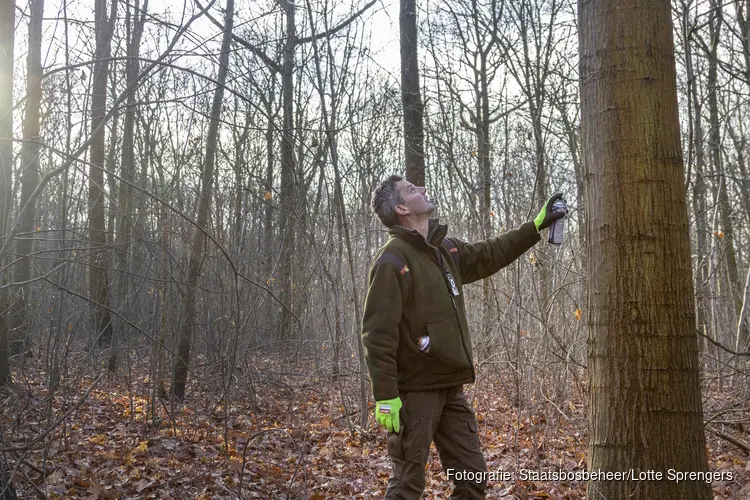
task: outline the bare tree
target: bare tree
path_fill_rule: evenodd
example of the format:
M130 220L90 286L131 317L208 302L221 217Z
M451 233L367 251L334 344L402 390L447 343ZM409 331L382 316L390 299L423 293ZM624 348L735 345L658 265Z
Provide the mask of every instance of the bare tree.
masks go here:
M334 174L334 206L336 211L339 229L339 242L342 238L345 244L352 295L354 306L354 324L359 325L361 321L361 307L357 285L356 260L352 242L351 229L346 208L346 204L343 192L343 184L339 154L337 131L338 127L338 118L341 101L339 93L339 85L344 86L347 80L342 75L342 82L337 82L335 78L336 72L333 66L335 58L331 45L330 38L326 40L327 61L329 65L328 72L328 93L324 80L320 53L317 42L313 36L312 44L315 67L316 84L321 104L321 111ZM360 425L365 426L367 419L367 405L369 396L366 385L364 375L366 367L365 363L364 348L359 334L355 334L359 362L360 382ZM310 26L314 28L314 21L310 1L306 0ZM337 278L334 284L341 283L341 261L339 260L336 274ZM345 60L350 60L351 50L350 47ZM337 323L337 332L341 328ZM335 309L340 309L337 302ZM327 31L327 20L324 16ZM333 349L338 349L337 344ZM330 101L330 112L328 105Z
M416 0L400 0L399 24L400 28L401 78L401 88L403 112L404 134L404 156L406 179L416 185L425 186L424 133L424 107L421 96L418 51L417 4Z
M118 0L111 0L110 13L107 13L107 0L95 0L95 37L96 45L91 95L91 132L88 206L89 220L89 236L93 247L89 261L89 292L91 300L91 328L100 346L109 347L112 341L113 333L109 304L108 278L107 235L105 223L104 185L105 129L101 125L106 115L107 83L112 36L117 13Z
M217 77L217 84L212 103L209 128L206 139L206 149L201 176L201 188L198 204L198 212L190 249L185 295L180 322L179 338L173 374L172 393L179 398L184 398L196 320L196 296L198 280L200 276L206 247L206 238L213 187L217 145L223 98L229 64L234 16L234 0L227 0L225 23L219 60L219 69Z
M13 145L11 140L13 133L13 64L15 20L15 2L11 0L1 0L0 5L0 234L5 235L12 203ZM9 360L10 348L10 336L6 319L9 312L9 303L6 292L2 292L0 300L0 385L10 384L12 380L10 370ZM5 284L7 278L4 274L1 284ZM6 259L1 259L0 264L4 266Z
M0 233L5 234L12 202L13 144L11 140L13 131L13 66L15 19L15 0L1 0L0 5L0 155Z
M19 291L13 306L14 311L11 316L11 325L16 335L21 337L22 349L26 352L30 352L28 333L28 317L27 306L32 272L31 268L36 214L36 203L30 198L39 183L40 121L40 110L42 95L42 66L41 59L44 0L36 0L31 3L31 12L29 24L29 49L27 57L27 69L26 104L23 123L23 136L24 142L21 155L21 207L28 205L28 209L22 212L18 224L19 230L23 236L16 239L16 253L20 258L16 265L14 279L19 286Z
M670 2L634 0L625 8L619 3L602 1L584 2L579 5L581 99L586 192L588 208L589 332L589 445L588 470L699 471L708 470L703 429L687 210L678 116ZM711 498L710 486L702 481L616 481L600 478L588 482L587 499L621 498L678 500ZM620 207L628 207L629 214L624 217Z
M128 95L123 127L121 167L121 178L118 195L118 224L115 233L114 243L119 272L117 278L117 299L125 305L124 312L127 317L129 300L126 298L129 272L128 267L131 242L130 242L135 210L134 203L135 191L132 186L135 179L135 147L134 143L137 111L136 92L132 90ZM141 6L140 0L136 0L134 5L127 3L125 21L128 39L127 46L126 77L126 86L133 85L139 73L139 60L140 46L148 8L148 0L144 0ZM110 371L114 372L117 365L117 354L119 347L115 339L108 366ZM119 330L126 331L126 325L121 324ZM120 339L125 337L121 334Z
M725 278L729 288L734 309L735 317L739 317L742 306L742 284L738 269L735 247L734 225L731 216L731 195L728 190L726 170L723 159L722 144L722 126L720 122L719 110L718 51L721 41L723 22L723 7L718 0L710 0L709 34L710 38L708 45L703 45L708 60L707 79L709 117L708 146L713 174L718 181L714 195L718 203L721 227L724 234L726 265L721 267L726 270Z
M708 282L708 267L705 257L708 245L707 238L708 231L707 212L707 191L703 117L703 100L700 94L700 87L699 72L695 71L695 65L700 62L697 55L693 51L694 40L691 34L691 22L689 16L693 1L690 0L681 4L682 13L681 22L687 83L687 98L689 127L688 140L687 178L691 186L691 198L693 215L696 221L696 254L701 257L695 272L696 290L696 315L697 327L706 337L709 333L706 316L709 309L707 301L708 296L707 289L702 289Z

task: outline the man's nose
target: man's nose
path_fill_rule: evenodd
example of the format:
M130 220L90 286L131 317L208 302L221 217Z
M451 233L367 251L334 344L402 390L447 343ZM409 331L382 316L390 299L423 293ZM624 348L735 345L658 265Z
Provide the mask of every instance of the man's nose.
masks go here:
M419 189L421 190L421 194L426 194L426 187L420 187Z

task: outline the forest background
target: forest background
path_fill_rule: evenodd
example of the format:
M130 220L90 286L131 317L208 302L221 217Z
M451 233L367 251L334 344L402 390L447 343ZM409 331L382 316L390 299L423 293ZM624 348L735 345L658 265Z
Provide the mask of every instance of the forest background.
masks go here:
M370 189L384 176L405 171L404 122L398 39L399 4L379 2L190 1L0 1L0 182L1 274L0 379L4 384L1 436L4 472L26 497L196 497L379 495L389 474L382 433L371 417L372 403L358 335L370 259L387 235L369 209ZM452 235L468 240L488 238L531 219L550 192L563 191L571 208L563 247L540 244L494 277L466 289L479 381L470 388L490 469L585 468L587 367L585 195L581 145L576 4L565 0L433 0L416 5L421 94L423 104L425 183ZM736 471L738 480L714 485L714 494L741 499L747 492L748 359L750 274L750 177L749 173L750 1L673 1L673 17L681 134L685 165L704 411L712 469ZM586 484L509 482L493 485L491 496L580 498ZM427 490L440 499L449 487L433 459ZM611 207L628 218L630 207Z

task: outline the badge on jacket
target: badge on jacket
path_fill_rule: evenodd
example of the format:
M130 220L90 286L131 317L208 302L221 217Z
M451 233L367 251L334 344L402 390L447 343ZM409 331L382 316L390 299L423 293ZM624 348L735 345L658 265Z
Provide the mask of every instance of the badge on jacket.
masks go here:
M459 291L457 287L456 283L452 275L448 272L446 272L445 275L447 283L451 292L453 296L457 296L459 295Z

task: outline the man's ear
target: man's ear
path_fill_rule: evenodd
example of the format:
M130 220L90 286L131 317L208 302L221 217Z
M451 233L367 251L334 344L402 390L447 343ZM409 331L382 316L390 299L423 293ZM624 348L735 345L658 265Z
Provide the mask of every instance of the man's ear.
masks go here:
M402 216L408 215L409 211L408 210L404 205L399 204L395 205L394 210L397 215Z

